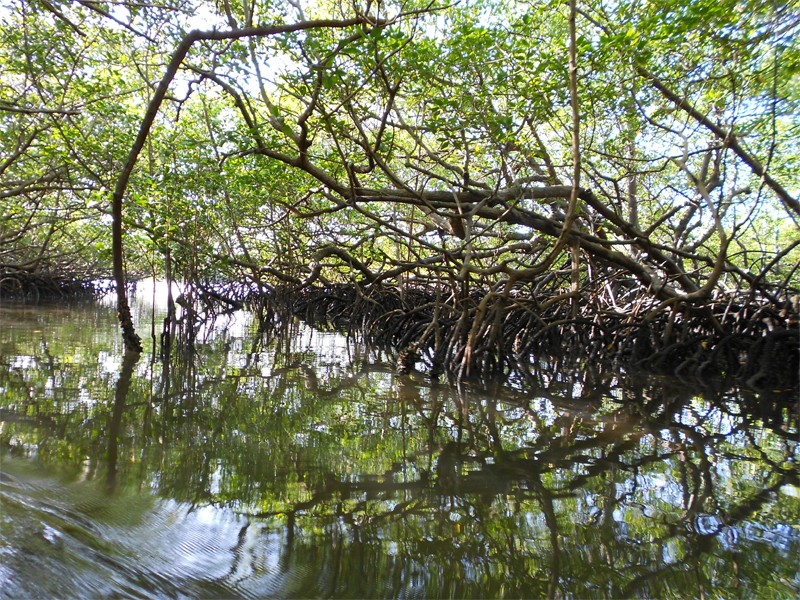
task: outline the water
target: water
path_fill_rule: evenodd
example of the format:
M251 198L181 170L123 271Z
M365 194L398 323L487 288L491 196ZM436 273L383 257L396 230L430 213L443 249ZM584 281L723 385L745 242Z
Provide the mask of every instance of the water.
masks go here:
M200 329L192 346L179 345L168 364L146 355L135 365L124 365L113 307L101 305L0 308L0 597L282 598L719 597L787 598L800 596L800 491L797 408L740 393L699 393L680 380L649 380L584 368L571 371L544 365L538 380L512 387L450 386L415 375L399 377L384 356L337 335L295 325L288 337L269 341L258 335L255 320L243 312ZM152 317L160 324L160 311L142 294L133 302L139 330L148 339Z

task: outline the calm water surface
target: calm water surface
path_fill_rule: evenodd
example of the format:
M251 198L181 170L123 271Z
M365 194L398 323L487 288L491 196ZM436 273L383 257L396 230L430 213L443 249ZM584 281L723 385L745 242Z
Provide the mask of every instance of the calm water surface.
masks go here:
M791 598L800 596L800 485L798 469L798 408L742 395L701 393L677 380L644 380L585 369L563 371L544 364L538 377L509 388L432 383L421 376L398 376L384 356L337 335L295 325L287 336L271 339L259 334L256 319L245 313L220 318L175 346L170 362L144 355L136 365L124 364L114 311L110 305L17 307L5 304L0 312L0 597L283 598L475 598L526 597ZM149 343L151 321L162 317L145 296L135 301L139 330Z

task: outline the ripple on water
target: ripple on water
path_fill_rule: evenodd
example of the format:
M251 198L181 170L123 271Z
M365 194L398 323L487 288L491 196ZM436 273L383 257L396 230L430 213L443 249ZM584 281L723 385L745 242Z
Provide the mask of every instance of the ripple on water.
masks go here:
M180 503L134 494L105 494L94 485L86 483L67 483L30 473L28 467L21 468L17 474L9 473L19 466L6 459L3 463L4 476L0 484L0 565L0 596L11 598L30 597L96 597L126 595L133 597L167 596L171 597L230 596L236 593L224 582L231 571L232 550L245 523L243 519L211 507L195 508Z

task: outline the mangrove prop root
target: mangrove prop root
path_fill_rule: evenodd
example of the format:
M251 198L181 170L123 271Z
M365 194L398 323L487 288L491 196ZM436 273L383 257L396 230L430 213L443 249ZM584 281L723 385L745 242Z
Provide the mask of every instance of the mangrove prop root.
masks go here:
M108 291L96 277L80 274L40 272L31 272L6 268L0 265L0 300L7 300L29 302L56 300L65 298L76 299L92 299Z
M486 302L486 295L475 293L459 301L444 301L449 295L433 287L419 286L402 289L380 284L365 286L343 283L303 288L273 288L255 301L278 318L298 318L314 326L360 335L367 341L395 352L399 371L406 372L422 362L434 375L442 371L455 378L529 376L524 371L535 371L534 365L543 357L570 357L576 361L609 361L623 367L673 375L705 384L712 381L740 383L758 392L795 394L800 380L800 333L797 312L786 306L737 304L737 300L725 297L698 307L683 305L655 314L642 307L641 298L632 298L617 310L608 310L583 300L576 313L573 298L551 302L556 292L540 294L536 298L520 296Z

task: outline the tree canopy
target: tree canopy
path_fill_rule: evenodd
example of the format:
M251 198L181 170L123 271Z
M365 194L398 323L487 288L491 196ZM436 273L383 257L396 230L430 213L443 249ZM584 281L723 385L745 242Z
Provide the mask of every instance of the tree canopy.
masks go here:
M550 1L534 4L512 0L305 1L231 0L150 3L49 0L7 0L0 10L0 105L1 291L22 289L34 274L61 272L92 278L116 272L118 288L124 289L124 274L176 277L206 290L241 281L264 293L279 289L329 291L338 284L354 286L362 300L393 307L386 294L398 287L397 310L425 312L429 318L398 339L466 372L481 362L480 347L515 344L513 332L559 324L605 328L601 346L621 351L627 329L608 330L610 322L662 323L649 331L651 353L670 345L682 325L681 344L699 342L688 331L721 338L735 330L758 335L797 325L800 252L800 134L800 12L796 3L746 0Z

